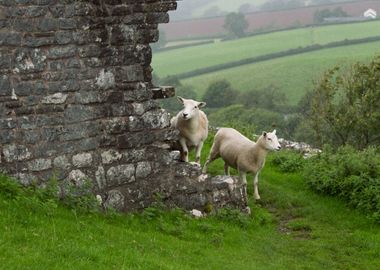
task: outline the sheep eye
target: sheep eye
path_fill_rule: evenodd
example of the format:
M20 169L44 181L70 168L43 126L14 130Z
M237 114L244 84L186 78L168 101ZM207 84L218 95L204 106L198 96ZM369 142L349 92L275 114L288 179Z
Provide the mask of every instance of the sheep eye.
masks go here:
M199 107L195 106L194 109L197 109Z

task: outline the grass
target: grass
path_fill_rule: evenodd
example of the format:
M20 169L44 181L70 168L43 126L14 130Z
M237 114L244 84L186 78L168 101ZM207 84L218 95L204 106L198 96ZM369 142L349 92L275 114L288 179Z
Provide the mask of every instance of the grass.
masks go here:
M168 51L154 54L152 65L155 71L159 77L164 77L215 65L276 52L283 51L294 48L308 46L314 44L326 44L335 41L340 41L346 39L355 39L379 35L380 20L371 22L325 26L292 30L272 33L223 42Z
M0 264L2 269L277 269L380 269L380 227L367 219L359 212L345 207L343 203L335 199L318 195L309 191L299 174L282 174L268 162L260 178L261 203L255 203L252 198L251 186L249 186L250 200L253 215L249 217L230 210L202 219L192 219L180 210L164 211L159 208L151 208L140 214L119 215L115 214L82 214L58 204L42 202L19 191L10 192L2 186L0 192ZM221 173L223 169L222 162L219 160L209 166L212 173ZM210 148L211 137L207 143L203 152L203 161ZM9 181L4 177L0 177L2 183Z
M193 86L197 93L200 100L210 83L216 80L227 79L236 90L243 91L265 88L269 85L273 85L278 87L280 91L285 93L288 100L289 104L293 105L297 103L304 94L313 87L313 82L318 80L326 70L337 65L342 66L347 66L355 61L366 61L377 54L380 54L380 42L376 42L367 44L338 47L340 48L326 49L309 53L275 59L268 61L238 67L190 78L182 81L184 84Z

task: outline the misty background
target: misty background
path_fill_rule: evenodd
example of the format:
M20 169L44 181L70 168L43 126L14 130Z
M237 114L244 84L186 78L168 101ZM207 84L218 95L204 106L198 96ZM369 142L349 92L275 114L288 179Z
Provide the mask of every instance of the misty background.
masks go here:
M266 11L287 9L311 6L316 5L329 4L345 2L359 2L361 1L347 0L232 0L186 0L182 1L179 1L177 10L170 13L171 21L187 20L197 18L205 18L210 17L223 16L231 12L237 12L246 13L262 11Z

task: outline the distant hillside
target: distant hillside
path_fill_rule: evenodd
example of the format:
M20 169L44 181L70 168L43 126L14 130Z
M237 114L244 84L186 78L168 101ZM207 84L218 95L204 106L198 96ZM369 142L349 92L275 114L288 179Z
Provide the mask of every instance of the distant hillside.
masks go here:
M153 61L152 65L156 74L161 78L170 75L174 75L186 72L246 59L317 44L321 45L338 41L358 39L379 35L380 21L371 21L371 22L324 26L276 32L268 34L259 35L241 39L179 49L153 54ZM295 105L306 91L313 86L313 81L319 78L324 71L338 64L344 66L354 61L361 60L367 60L380 52L380 42L369 43L322 50L263 61L259 63L243 65L189 78L181 81L187 85L192 85L200 98L210 83L216 80L223 79L230 81L236 90L245 91L252 89L260 89L272 85L278 87L288 98L290 104Z
M355 2L347 2L339 4L334 4L318 6L313 6L295 9L278 11L256 12L246 14L246 18L249 23L249 32L288 28L294 26L308 25L313 23L314 14L317 10L326 9L334 9L340 6L349 16L362 16L365 11L370 8L380 11L380 1L376 0L367 0L369 1ZM175 40L223 35L226 31L223 27L224 21L224 16L204 19L177 21L173 21L170 23L160 27L161 31L164 31L168 40Z
M287 31L282 31L222 42L167 51L153 54L153 61L152 65L156 74L161 77L178 74L212 66L240 60L279 52L300 47L304 47L316 44L322 45L332 42L341 41L347 39L357 39L380 35L380 21L369 21L371 22L347 24L324 26L298 29Z
M242 92L254 89L263 89L271 85L275 86L287 97L289 104L294 105L300 100L307 91L312 89L313 83L321 77L325 71L336 66L345 67L356 61L367 61L376 55L380 55L380 42L373 42L375 43L362 44L322 50L313 52L275 59L254 64L246 65L190 78L182 81L183 84L193 86L196 91L199 98L201 98L209 85L213 81L225 79L229 81L235 89Z

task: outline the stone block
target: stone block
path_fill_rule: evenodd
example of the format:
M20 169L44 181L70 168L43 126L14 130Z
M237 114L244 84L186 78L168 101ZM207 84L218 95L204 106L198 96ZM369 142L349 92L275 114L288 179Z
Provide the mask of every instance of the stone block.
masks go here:
M42 103L45 104L63 104L67 100L68 94L59 93L55 93L55 94L47 96L42 99Z
M46 64L46 58L45 54L42 50L38 49L18 49L16 53L15 66L16 66L15 70L20 73L37 72L41 71L45 68Z
M123 193L118 190L111 190L107 192L107 199L104 204L105 208L110 208L118 210L124 210L124 197Z
M107 116L105 111L103 111L107 108L98 107L94 107L81 105L69 105L65 111L64 113L66 122L69 123L80 122L97 119L98 118Z
M67 45L69 46L61 47L53 47L49 49L48 48L47 57L50 59L67 58L75 56L77 49L74 45Z
M3 148L3 155L6 162L21 161L29 159L32 155L30 151L26 146L22 145L11 144L9 145L4 145Z
M12 65L11 55L3 53L4 52L0 52L0 69L10 69ZM0 86L0 93L2 92L1 89L2 89ZM5 76L4 74L3 76Z
M53 163L55 168L63 169L65 170L70 168L71 166L71 165L67 157L68 156L63 155L61 156L57 156L59 157L54 158Z
M107 186L111 187L112 186L117 186L123 184L130 183L135 181L135 166L132 164L124 164L126 165L121 165L112 167L108 169L107 174Z
M14 129L17 125L17 121L13 118L0 118L0 129Z
M80 168L84 167L88 167L92 165L93 157L92 159L92 154L88 153L81 153L73 156L72 161L73 165L76 167Z
M149 176L152 172L152 168L150 162L139 162L138 164L137 162L136 173L136 178L145 178Z
M44 18L40 20L38 26L37 24L37 29L40 31L45 32L54 31L58 30L59 24L59 23L58 19L54 18Z
M36 159L29 162L28 163L28 167L30 171L34 171L37 172L46 170L51 168L52 166L52 161L49 159Z
M17 33L1 32L0 33L0 46L19 46L21 43L21 35Z
M95 179L99 190L104 189L106 186L106 179L104 167L100 166L99 166L95 173Z
M55 33L55 39L57 43L61 45L68 44L73 42L73 35L71 32L61 31L60 31Z
M106 71L103 69L102 69L96 78L96 82L95 83L99 88L104 89L108 89L114 87L115 83L115 78L114 74L110 71Z
M70 172L67 179L69 182L73 184L77 187L82 187L86 182L86 181L88 178L85 173L84 173L80 170L74 170Z
M105 164L111 164L115 162L120 160L122 158L122 154L116 150L112 149L108 150L101 153L102 163Z

